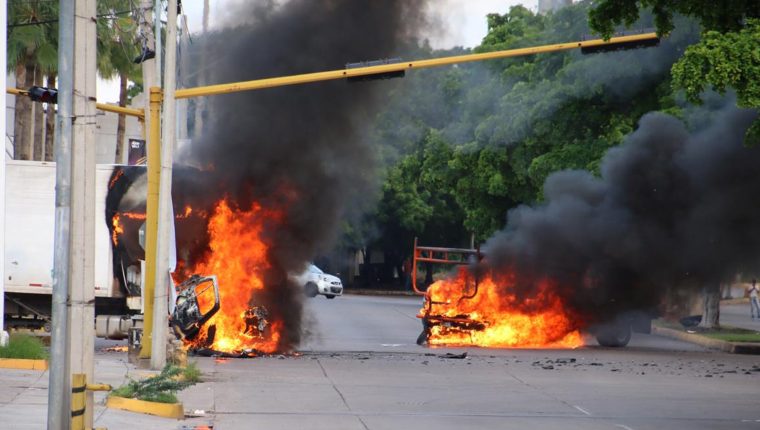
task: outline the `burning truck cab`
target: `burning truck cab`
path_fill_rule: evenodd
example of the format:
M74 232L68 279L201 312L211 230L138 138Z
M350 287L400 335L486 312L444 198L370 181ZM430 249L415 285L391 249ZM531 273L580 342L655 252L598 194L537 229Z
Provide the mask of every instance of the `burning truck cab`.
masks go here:
M510 272L500 274L484 273L473 266L484 258L478 249L444 248L419 246L415 239L412 272L412 285L415 292L424 296L424 303L417 316L421 319L423 328L417 340L419 345L440 346L472 346L518 348L575 348L585 345L582 333L586 332L596 337L598 343L603 346L616 347L626 346L630 340L632 328L641 328L647 332L652 317L643 313L632 313L617 317L614 321L587 326L582 317L574 313L553 290L557 286L550 280L539 280L530 297L522 296L515 287L516 276ZM416 273L419 263L452 265L457 267L453 274L432 284L424 291L417 287Z
M249 207L242 207L228 200L227 196L215 196L203 185L204 172L186 167L174 167L172 200L174 209L176 267L171 275L176 295L169 303L171 328L189 350L206 355L250 356L276 352L287 352L290 343L283 342L284 318L269 288L287 288L287 285L264 282L265 277L277 272L268 255L269 246L262 232L281 218L280 210L264 207L255 201ZM147 184L144 166L116 166L110 181L105 214L113 249L113 273L123 289L131 296L140 299L145 255L143 238Z

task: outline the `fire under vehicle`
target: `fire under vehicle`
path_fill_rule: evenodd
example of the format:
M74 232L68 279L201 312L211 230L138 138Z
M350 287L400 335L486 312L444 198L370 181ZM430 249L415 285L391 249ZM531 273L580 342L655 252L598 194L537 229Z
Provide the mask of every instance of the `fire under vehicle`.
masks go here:
M144 252L143 248L146 184L145 166L97 165L95 190L94 287L96 321L95 325L97 337L113 339L129 338L131 343L139 343L143 319L142 313L144 272ZM55 214L55 164L46 162L6 160L5 267L5 326L10 329L19 328L50 330ZM193 276L181 285L177 299L171 305L173 327L186 338L191 337L219 308L219 294L215 276ZM215 305L202 310L198 306L199 295L211 295L209 301Z
M569 317L563 315L561 304L552 310L559 315L549 315L545 327L539 323L547 316L542 314L520 314L519 308L516 312L490 313L482 303L500 300L493 293L493 289L484 292L485 287L492 286L489 279L480 279L476 271L467 270L467 266L481 261L484 257L479 249L472 249L419 246L415 238L411 277L413 291L425 297L424 304L417 317L421 319L423 328L417 340L420 345L431 345L515 347L576 347L584 345L578 331L570 328L555 335L544 338L544 331L554 330L566 323ZM628 345L632 331L649 333L652 316L639 312L617 317L614 321L595 325L586 329L602 346L621 347ZM425 290L418 288L416 275L420 263L453 266L458 266L457 275L451 275L457 282L435 282ZM524 337L509 332L521 330L525 332ZM495 340L488 331L497 332Z

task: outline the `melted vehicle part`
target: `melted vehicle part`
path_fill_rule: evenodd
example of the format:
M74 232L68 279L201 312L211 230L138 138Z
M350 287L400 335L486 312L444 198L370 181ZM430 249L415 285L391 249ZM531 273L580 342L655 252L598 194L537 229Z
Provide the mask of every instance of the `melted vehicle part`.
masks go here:
M202 325L206 322L220 309L219 290L216 276L212 276L202 277L196 274L186 280L177 287L178 291L175 309L170 320L178 337L188 340L195 338L198 334ZM213 292L213 306L205 312L201 310L198 299L199 296Z

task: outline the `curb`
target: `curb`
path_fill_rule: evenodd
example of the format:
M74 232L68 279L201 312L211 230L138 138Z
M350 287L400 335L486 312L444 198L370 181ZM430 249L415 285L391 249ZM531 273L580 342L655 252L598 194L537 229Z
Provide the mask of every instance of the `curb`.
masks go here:
M184 418L184 409L182 403L162 403L145 401L136 399L132 399L115 396L109 396L106 403L106 407L111 408L152 415L168 418L173 418L179 420Z
M737 354L745 354L760 355L760 343L746 343L730 342L717 339L714 339L696 334L688 333L678 330L652 325L652 333L663 336L699 345L711 349Z
M390 290L382 290L360 289L344 289L343 293L346 295L356 295L379 296L384 296L415 297L420 296L412 291Z
M46 360L30 359L20 359L4 358L0 358L0 368L10 369L33 370L37 370L46 371L48 368L48 363Z

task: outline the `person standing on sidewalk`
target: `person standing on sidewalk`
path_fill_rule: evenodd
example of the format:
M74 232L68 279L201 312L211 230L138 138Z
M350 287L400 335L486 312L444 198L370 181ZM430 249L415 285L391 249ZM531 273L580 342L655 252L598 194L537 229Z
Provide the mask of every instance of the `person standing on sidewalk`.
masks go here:
M760 319L760 300L758 297L759 289L756 283L755 279L752 280L752 285L749 290L750 301L751 307L751 316L753 320Z

